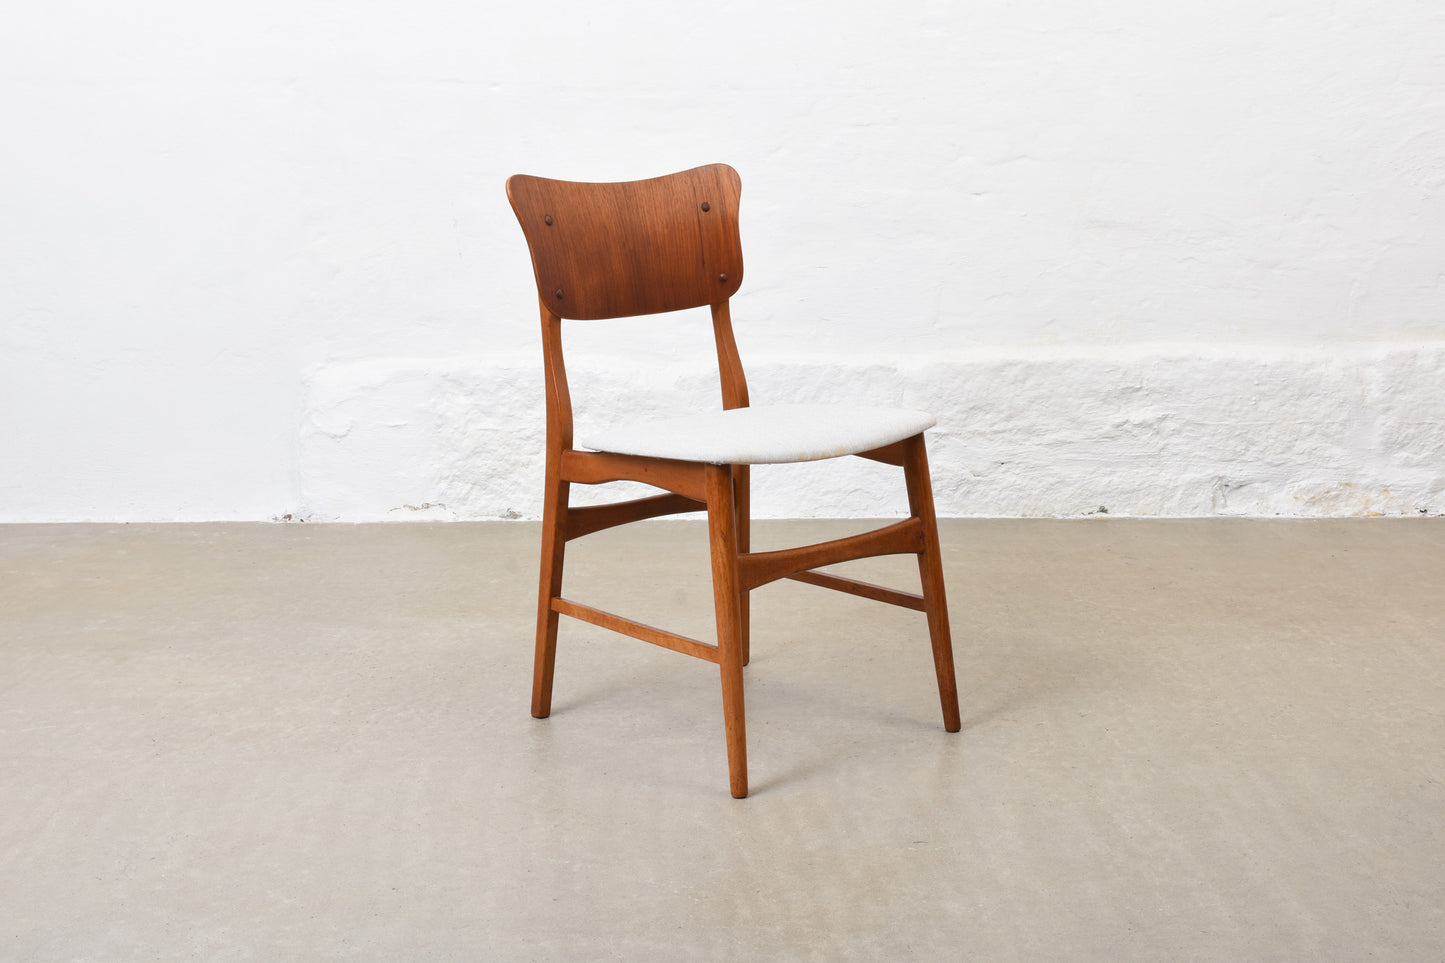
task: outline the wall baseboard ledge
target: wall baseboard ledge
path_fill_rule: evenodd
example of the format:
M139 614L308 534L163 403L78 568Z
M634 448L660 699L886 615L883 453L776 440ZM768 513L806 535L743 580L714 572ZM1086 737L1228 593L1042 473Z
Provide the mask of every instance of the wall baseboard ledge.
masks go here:
M1326 517L1440 515L1445 503L1445 341L1287 345L1147 344L965 349L953 358L908 359L864 365L763 361L748 366L754 404L822 401L919 407L935 412L940 424L929 436L939 514L969 517L1209 517L1213 516ZM336 363L311 372L299 432L298 517L339 520L535 518L542 473L541 365L523 359L409 358ZM799 466L761 466L755 471L757 517L869 517L899 514L904 503L885 466L845 459ZM672 404L704 409L717 405L715 377L706 364L626 369L570 363L579 427L641 417ZM622 485L577 492L579 504L621 496Z

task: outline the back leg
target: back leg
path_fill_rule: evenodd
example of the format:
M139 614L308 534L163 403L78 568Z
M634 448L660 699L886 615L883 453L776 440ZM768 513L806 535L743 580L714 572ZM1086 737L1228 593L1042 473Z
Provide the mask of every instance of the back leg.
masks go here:
M903 441L904 467L911 514L922 521L924 530L924 549L917 556L945 729L950 732L960 731L961 724L950 630L931 482L923 435L919 434Z

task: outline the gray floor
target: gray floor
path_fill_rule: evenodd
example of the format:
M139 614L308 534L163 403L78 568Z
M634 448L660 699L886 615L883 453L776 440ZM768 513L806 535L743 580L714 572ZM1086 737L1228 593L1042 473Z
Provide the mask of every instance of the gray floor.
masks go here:
M729 798L716 669L672 653L564 620L553 718L528 717L536 526L527 524L16 526L0 528L0 960L538 959L1445 960L1445 519L1338 521L948 521L943 532L964 709L963 732L943 733L921 615L790 582L758 591L748 686L752 799ZM711 626L704 533L694 522L656 522L575 542L567 594L699 636ZM762 524L758 547L857 529L856 523ZM913 585L907 559L873 564L871 575Z

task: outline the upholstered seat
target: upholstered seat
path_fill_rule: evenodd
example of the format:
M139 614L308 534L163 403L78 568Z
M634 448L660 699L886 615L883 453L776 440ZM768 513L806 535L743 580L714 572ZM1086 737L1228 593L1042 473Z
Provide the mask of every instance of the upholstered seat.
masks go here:
M906 409L828 405L776 405L721 410L653 421L633 422L579 436L578 447L607 452L717 464L770 464L803 462L849 455L881 448L920 433L936 424L936 419L926 412Z

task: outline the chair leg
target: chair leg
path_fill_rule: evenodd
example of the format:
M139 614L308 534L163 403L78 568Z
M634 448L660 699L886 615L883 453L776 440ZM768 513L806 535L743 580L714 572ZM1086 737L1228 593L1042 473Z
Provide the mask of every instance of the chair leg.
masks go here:
M941 702L946 732L958 732L961 724L950 631L931 483L923 435L919 434L903 442L904 468L911 514L922 521L924 530L924 549L917 556Z
M734 798L745 798L748 794L743 674L743 634L738 573L738 532L733 467L726 465L708 465L706 470L709 531L725 727L731 793Z
M734 466L734 493L736 508L737 530L737 549L740 554L750 552L750 470L748 465ZM740 611L740 641L742 663L745 667L750 661L750 592L743 590L740 595L739 605Z
M551 600L561 594L565 545L565 527L570 485L556 478L553 466L549 465L543 512L538 612L531 713L535 718L546 718L550 715L559 614L551 609Z

